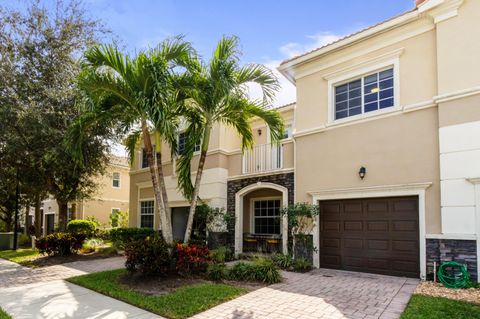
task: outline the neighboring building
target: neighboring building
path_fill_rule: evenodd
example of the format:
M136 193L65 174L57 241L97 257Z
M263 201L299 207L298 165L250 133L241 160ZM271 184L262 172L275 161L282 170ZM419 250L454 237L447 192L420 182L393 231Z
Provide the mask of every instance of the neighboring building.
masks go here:
M279 69L297 88L297 103L279 109L286 121L288 135L279 148L270 146L264 123L252 123L256 144L253 151L242 155L238 138L232 130L220 125L215 128L208 155L200 196L212 206L223 207L235 217L235 222L228 226L228 243L235 247L236 254L261 247L267 250L286 249L286 223L279 215L279 207L296 202L306 202L320 205L320 213L312 234L315 250L313 260L314 266L321 267L425 278L432 270L433 263L454 260L466 263L473 278L478 278L480 247L477 243L480 232L480 96L480 42L473 37L480 29L480 0L426 0L410 11L310 52L282 63ZM149 173L142 163L142 151L138 150L137 158L131 171L130 206L130 226L160 227L154 214L154 199ZM178 192L174 161L166 157L165 168L167 185L176 237L182 238L188 203Z
M124 212L128 211L129 205L129 189L130 185L129 166L126 158L112 155L108 166L104 175L98 177L98 188L96 193L90 198L76 203L75 208L76 219L84 219L88 217L93 217L99 221L102 228L111 228L110 216L120 211ZM58 205L54 198L50 198L42 202L42 228L44 234L52 233L58 223ZM69 221L72 217L72 203L69 203ZM33 212L31 209L31 216Z

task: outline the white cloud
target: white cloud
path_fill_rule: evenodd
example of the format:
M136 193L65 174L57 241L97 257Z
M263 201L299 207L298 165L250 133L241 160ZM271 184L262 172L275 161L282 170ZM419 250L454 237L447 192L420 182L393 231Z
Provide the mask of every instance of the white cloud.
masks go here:
M266 59L262 64L270 68L277 77L280 83L281 89L276 95L273 105L278 106L284 105L296 101L296 90L295 86L276 70L277 68L284 59L288 59L293 57L323 46L333 42L341 38L341 35L334 34L330 32L323 32L313 35L306 36L307 40L305 43L291 42L284 45L279 48L279 52L281 53L281 59ZM259 87L255 85L249 85L249 93L252 98L259 99L262 97L262 93Z
M331 43L342 37L342 36L334 34L330 32L322 32L314 35L310 35L305 38L310 40L306 43L291 42L284 45L280 47L280 51L286 58L290 58L304 53Z

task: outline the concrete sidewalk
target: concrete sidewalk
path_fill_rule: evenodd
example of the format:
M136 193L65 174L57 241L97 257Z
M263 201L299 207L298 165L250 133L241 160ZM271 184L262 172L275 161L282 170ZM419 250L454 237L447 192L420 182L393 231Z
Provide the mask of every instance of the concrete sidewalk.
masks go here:
M90 290L67 282L62 279L89 273L123 268L125 261L123 257L110 258L87 261L82 261L35 269L31 269L0 258L0 306L15 319L24 319L33 318L37 319L90 318L113 318L117 319L130 318L163 318L149 312Z
M67 282L63 280L55 280L53 281L0 289L0 306L15 319L49 319L76 318L80 319L101 318L121 319L128 318L142 319L151 318L163 318L146 311L109 297L100 294L79 286Z

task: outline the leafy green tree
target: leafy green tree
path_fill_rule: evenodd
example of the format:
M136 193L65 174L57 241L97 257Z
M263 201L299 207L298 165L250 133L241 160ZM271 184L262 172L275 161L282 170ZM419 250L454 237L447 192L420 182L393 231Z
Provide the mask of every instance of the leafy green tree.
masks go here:
M176 132L179 122L178 110L183 101L174 84L177 76L176 67L185 66L193 52L191 45L180 37L176 37L162 42L154 49L145 52L141 52L133 58L120 52L117 47L110 45L93 47L84 55L83 71L79 81L81 87L93 102L89 111L84 114L87 123L102 123L120 133L128 134L125 141L132 162L140 139L142 138L146 154L159 215L162 234L167 243L173 243L171 219L162 165L162 142L166 142L171 148L172 152L176 152ZM154 135L155 143L151 142Z
M29 3L26 10L7 9L4 5L0 9L0 122L7 133L0 140L0 153L2 153L2 165L15 169L20 159L20 174L22 197L32 197L28 200L35 203L37 232L40 227L40 204L48 192L55 197L59 205L59 227L62 231L66 225L68 202L88 196L96 189L92 177L103 172L107 157L108 143L112 137L110 132L99 126L90 129L78 148L82 150L88 160L78 161L70 149L70 145L66 138L79 115L79 106L85 101L75 88L75 79L80 70L78 58L83 51L97 42L98 38L105 33L101 24L97 21L90 19L83 9L80 1L59 1L54 2L54 8L49 10L38 1Z
M190 199L190 209L184 241L188 243L190 239L205 161L209 145L212 128L217 122L233 127L238 133L242 141L242 151L251 148L253 144L253 137L250 122L252 118L257 117L265 121L270 129L271 138L273 142L279 141L282 136L284 128L283 120L277 111L273 109L267 109L266 105L271 101L279 87L278 81L269 69L260 64L239 65L239 58L240 54L238 38L234 37L224 37L219 42L208 64L204 64L200 59L193 60L188 66L190 75L182 82L182 89L189 98L182 113L189 122L189 126L186 132L187 136L187 146L179 161L178 167L179 185L186 197ZM252 101L248 96L247 83L254 83L261 87L264 97L263 101ZM196 143L201 143L201 151L195 178L193 185L191 178L191 162L194 152L194 148Z

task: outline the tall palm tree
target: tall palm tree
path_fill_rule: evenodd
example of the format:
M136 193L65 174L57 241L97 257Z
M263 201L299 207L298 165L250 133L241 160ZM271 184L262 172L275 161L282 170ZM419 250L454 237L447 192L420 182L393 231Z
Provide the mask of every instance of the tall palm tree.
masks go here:
M190 122L186 132L187 139L186 150L181 156L177 167L179 179L179 186L186 197L190 199L190 210L184 239L184 243L190 240L204 166L210 140L212 128L216 123L222 123L232 127L237 131L241 138L243 151L253 147L253 136L250 121L254 116L264 120L270 129L271 138L273 142L279 141L283 133L284 127L283 120L277 111L265 107L271 100L279 87L279 83L271 71L262 65L254 64L239 66L240 51L237 37L223 37L218 44L209 63L205 64L199 60L190 61L188 67L189 73L182 85L182 89L189 98L183 110L183 116ZM191 169L190 165L196 143L201 143L201 151L194 183L192 186ZM259 85L263 92L264 99L260 101L252 101L248 96L247 83L253 83Z
M93 47L85 53L82 73L79 80L79 85L88 95L93 102L91 107L84 117L85 121L92 120L101 122L128 136L125 141L131 162L133 160L138 142L142 137L149 168L163 237L167 243L173 243L172 227L167 195L162 168L162 151L161 146L163 141L170 145L174 153L176 149L176 142L175 133L178 127L179 119L177 110L182 101L173 85L177 66L184 66L194 52L190 44L179 37L163 41L157 48L137 54L134 58L124 55L115 47L110 45ZM155 150L151 138L152 133L155 137Z

